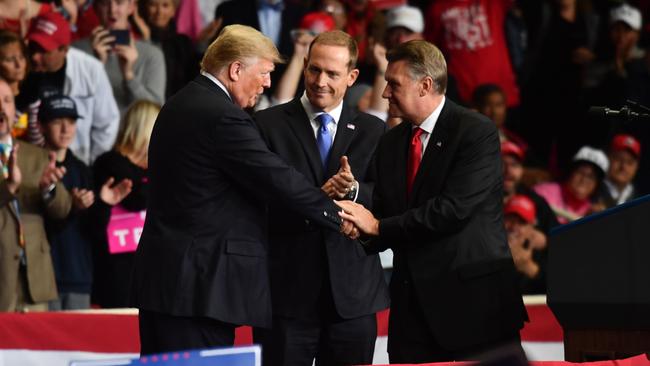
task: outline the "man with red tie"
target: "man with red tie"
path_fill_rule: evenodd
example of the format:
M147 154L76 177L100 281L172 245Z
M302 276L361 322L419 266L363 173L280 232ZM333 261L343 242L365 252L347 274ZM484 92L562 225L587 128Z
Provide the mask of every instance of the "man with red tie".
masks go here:
M388 52L387 84L383 97L389 100L389 115L406 121L388 132L381 139L376 153L377 177L373 200L373 214L357 203L346 201L339 204L346 210L342 216L357 227L344 229L353 237L360 230L367 251L380 251L390 247L394 250L394 270L391 285L391 307L388 348L391 363L419 363L479 359L484 352L509 344L520 347L519 332L527 315L515 281L515 271L504 228L502 208L503 183L498 132L494 124L484 117L460 106L445 98L447 79L446 63L440 50L427 41L407 41Z

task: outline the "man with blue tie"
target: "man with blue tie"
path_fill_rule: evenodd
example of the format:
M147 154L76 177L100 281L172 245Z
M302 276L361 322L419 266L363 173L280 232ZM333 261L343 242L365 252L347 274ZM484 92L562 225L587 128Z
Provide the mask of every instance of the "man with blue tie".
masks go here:
M255 329L255 339L263 345L264 365L312 365L315 358L318 365L372 364L376 334L376 312L388 306L388 294L377 255L366 255L359 243L318 227L304 218L276 205L271 207L269 217L271 290L273 309L273 326L271 331ZM315 38L306 57L304 69L305 93L290 102L256 113L255 118L268 147L334 199L351 199L369 206L374 185L373 153L385 128L383 121L364 113L354 112L342 101L347 88L353 85L358 75L356 67L357 43L343 31L324 32Z

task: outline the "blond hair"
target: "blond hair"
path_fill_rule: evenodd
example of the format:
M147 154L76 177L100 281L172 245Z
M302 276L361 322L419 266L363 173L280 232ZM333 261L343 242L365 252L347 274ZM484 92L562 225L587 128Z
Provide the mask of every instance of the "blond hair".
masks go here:
M349 53L348 71L354 69L356 65L358 57L358 47L356 41L349 34L339 30L330 31L321 33L311 42L307 58L309 60L313 46L317 44L332 46L338 46L347 48Z
M120 128L113 148L124 156L132 156L138 158L146 158L150 139L155 121L161 108L160 105L150 101L140 100L135 102L129 107L120 123Z
M201 62L201 69L212 74L216 74L236 60L246 64L249 59L261 58L270 60L275 63L280 63L284 62L277 49L271 40L258 31L251 27L237 24L233 24L223 28L219 35L210 45L206 51Z
M423 40L411 40L395 47L388 52L386 57L389 62L405 61L408 64L411 77L414 81L428 76L432 78L435 84L437 92L444 95L447 85L447 65L444 57L442 53L435 45Z

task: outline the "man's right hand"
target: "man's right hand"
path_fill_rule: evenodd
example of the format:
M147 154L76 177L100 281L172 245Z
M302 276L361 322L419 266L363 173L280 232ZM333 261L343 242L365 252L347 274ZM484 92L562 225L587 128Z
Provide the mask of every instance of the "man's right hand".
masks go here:
M90 39L93 50L95 55L101 62L105 64L107 60L108 55L112 48L115 41L115 37L111 36L108 30L100 26L95 28L92 32Z
M12 194L16 193L19 187L22 182L22 175L20 169L18 165L18 153L19 145L15 143L8 160L9 161L3 161L3 164L7 164L8 170L8 174L7 183L8 189ZM3 158L4 159L4 154L2 154Z
M346 156L342 156L340 160L340 168L336 175L332 176L321 188L331 199L343 199L357 183L356 182L347 158Z

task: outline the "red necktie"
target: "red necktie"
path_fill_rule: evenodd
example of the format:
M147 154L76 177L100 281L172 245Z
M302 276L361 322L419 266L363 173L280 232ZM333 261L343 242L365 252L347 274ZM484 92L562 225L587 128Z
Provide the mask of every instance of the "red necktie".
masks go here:
M412 132L411 142L410 142L408 159L407 168L407 195L410 195L412 188L422 157L422 151L423 145L420 137L425 131L417 126Z

